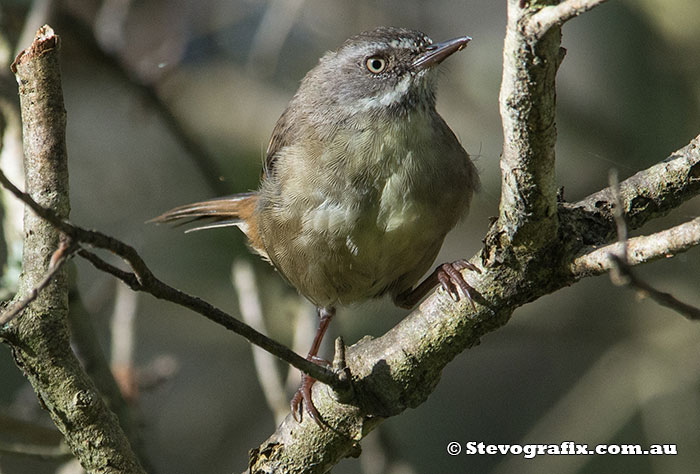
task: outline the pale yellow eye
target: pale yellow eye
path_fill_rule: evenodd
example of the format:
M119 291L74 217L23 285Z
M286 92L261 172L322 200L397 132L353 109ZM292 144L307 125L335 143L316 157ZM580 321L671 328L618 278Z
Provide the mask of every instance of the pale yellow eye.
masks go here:
M376 57L371 57L367 59L365 64L367 68L370 72L374 74L378 74L384 71L386 67L386 60L383 58L375 56Z

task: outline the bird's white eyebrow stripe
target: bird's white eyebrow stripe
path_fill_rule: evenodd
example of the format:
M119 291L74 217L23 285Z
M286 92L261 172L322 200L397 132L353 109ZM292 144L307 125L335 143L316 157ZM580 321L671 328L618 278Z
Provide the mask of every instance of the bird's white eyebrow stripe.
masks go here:
M429 37L424 37L417 40L413 38L404 37L392 40L387 44L392 48L401 49L408 49L417 51L424 47L433 43ZM363 45L361 50L362 54L366 56L373 54L375 54L380 51L386 49L387 43L379 42L373 42ZM357 45L354 45L353 48L349 48L353 53L357 54Z
M432 40L426 37L424 37L419 40L408 38L402 38L393 40L388 44L394 48L399 48L417 50L432 43Z

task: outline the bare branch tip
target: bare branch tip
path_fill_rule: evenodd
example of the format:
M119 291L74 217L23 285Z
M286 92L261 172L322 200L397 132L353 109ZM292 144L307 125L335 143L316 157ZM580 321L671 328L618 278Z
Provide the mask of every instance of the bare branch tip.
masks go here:
M342 336L335 339L335 350L333 364L332 364L334 371L337 375L339 384L338 387L334 387L334 391L336 400L342 403L352 400L354 393L351 381L351 373L346 361L346 347Z
M343 338L340 336L335 339L335 347L333 363L333 367L335 371L340 371L344 370L347 366L346 359L346 349L345 344Z
M57 48L59 44L59 36L55 34L55 32L52 27L45 23L37 32L33 42L30 47L19 52L11 66L11 70L16 76L18 66L22 63L42 54L47 51Z

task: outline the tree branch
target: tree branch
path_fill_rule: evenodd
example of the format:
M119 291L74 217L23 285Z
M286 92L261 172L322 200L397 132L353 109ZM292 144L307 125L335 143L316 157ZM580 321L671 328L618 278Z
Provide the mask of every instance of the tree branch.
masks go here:
M619 272L622 281L645 292L658 302L677 311L690 319L699 319L699 309L679 301L671 295L660 291L635 276L630 267L663 258L670 258L700 244L700 218L654 234L626 239L627 227L638 228L652 218L663 215L684 202L700 193L700 134L695 139L660 163L637 173L619 185L614 184L574 204L563 204L561 210L562 218L569 228L575 228L574 234L580 235L583 243L592 244L582 248L570 264L570 273L575 280L612 271ZM610 240L616 229L619 242L603 246L599 244Z
M531 16L525 28L526 32L536 38L540 38L554 26L561 26L567 21L606 2L608 0L566 0L556 5L546 6L540 9L538 12Z
M664 258L669 258L686 251L700 244L700 218L696 218L690 221L668 229L646 236L635 237L627 240L627 264L633 266ZM603 274L613 269L614 264L610 259L610 255L619 255L620 241L603 246L589 246L584 248L578 256L574 258L570 268L573 276L577 279L585 277Z
M499 218L487 243L496 250L503 246L512 246L513 251L524 250L532 253L554 240L557 231L556 194L554 165L556 136L555 115L555 75L563 56L560 51L561 34L558 27L552 29L540 38L529 37L522 26L530 10L519 7L517 0L509 0L507 25L504 46L504 60L499 102L503 128L504 146L500 164L502 173Z
M628 285L635 288L661 305L671 309L691 320L700 320L700 309L679 300L669 293L661 291L641 279L632 271L632 267L615 254L609 255L613 263L615 270L622 276L620 283L622 285Z
M651 219L665 215L682 204L700 193L700 134L687 145L673 153L663 161L645 170L639 172L620 183L620 196L627 225L630 229L638 229ZM580 235L585 245L599 245L614 239L616 230L611 189L607 187L575 203L560 203L560 219L564 222L563 227L570 229L573 235Z
M149 454L145 448L144 441L142 436L143 424L139 411L132 409L124 398L116 381L94 326L93 315L88 312L77 289L75 280L76 272L74 267L69 269L70 288L69 293L69 323L71 334L71 345L87 374L93 381L103 398L108 408L116 414L132 448L147 472L153 472Z
M313 389L314 402L326 422L335 429L325 431L307 420L299 425L289 415L272 436L251 453L248 473L304 470L315 473L325 472L344 457L357 456L359 449L358 441L387 417L399 414L407 408L419 406L432 391L439 380L442 369L455 355L479 343L481 337L505 324L516 308L577 281L594 273L573 273L574 260L583 271L582 252L593 250L607 266L611 247L604 250L593 249L583 244L583 234L568 233L569 215L562 223L568 228L556 243L559 250L532 258L523 258L510 262L493 262L489 257L488 249L484 249L479 259L471 259L472 263L482 264L482 274L468 273L469 284L474 288L476 311L466 302L456 303L440 288L388 333L376 339L366 338L348 348L346 356L353 382L354 398L351 403L339 403L325 386L317 383ZM643 258L642 238L630 239L630 258ZM682 195L687 195L684 187L695 187L694 183L684 179L681 172L674 177L682 182L671 186ZM680 243L683 238L676 239L678 247L698 245L697 236ZM664 231L672 235L690 235L694 229ZM622 182L622 190L637 181L633 177L631 182ZM596 238L611 240L608 234ZM645 172L651 174L658 164Z
M616 172L611 170L610 179L610 188L614 205L612 212L616 223L618 242L590 252L574 260L571 271L592 274L605 268L610 271L612 282L619 286L629 285L642 291L660 304L675 310L690 319L700 319L700 309L679 301L671 294L658 290L635 275L632 269L633 265L664 257L669 258L694 246L700 244L700 218L650 236L634 238L632 242L628 239L622 198ZM630 259L630 253L635 257Z
M440 288L388 333L376 339L366 338L347 349L347 364L352 375L355 398L351 403L338 403L323 385L317 383L313 389L314 402L322 416L334 430L321 430L313 422L295 423L289 415L272 436L251 453L247 472L326 472L342 458L359 455L359 440L386 418L422 403L438 382L442 369L457 354L479 343L481 337L506 323L516 308L577 281L570 272L571 261L586 244L608 242L613 234L607 230L613 219L596 213L599 222L592 232L580 225L589 215L580 203L558 208L554 178L555 110L555 74L564 53L559 47L560 29L557 23L539 38L524 30L530 11L519 9L517 0L509 0L508 22L504 51L504 65L500 104L504 135L504 148L501 164L503 177L499 218L489 231L481 254L470 261L483 269L481 274L469 273L469 283L474 288L475 312L465 302L455 303ZM672 195L662 192L674 205L662 203L665 198L659 197L659 208L666 212L699 191L694 180L684 179L683 173L676 173L665 189L675 188L678 192ZM655 217L659 212L650 211L635 213L638 222ZM631 203L634 199L631 191L625 198Z
M602 3L606 0L569 0L556 4L556 0L540 1L530 7L522 0L508 0L508 18L504 45L502 82L499 97L499 102L503 128L504 146L500 163L502 174L499 219L485 240L493 258L501 261L510 258L501 249L508 248L508 252L535 254L554 242L559 228L555 180L556 106L556 73L564 57L565 51L561 46L561 25L569 19Z
M59 269L45 288L20 316L2 328L1 337L12 347L15 360L27 377L72 451L89 472L97 473L110 472L143 473L115 416L107 409L98 392L71 351L67 324L68 310L68 283L65 269ZM23 125L26 189L37 207L49 209L58 221L69 215L68 174L65 141L65 116L58 61L59 40L50 27L44 26L38 32L31 46L19 54L12 67L18 81ZM60 231L25 208L25 233L21 276L15 301L22 301L40 284L49 266L53 250L59 246Z

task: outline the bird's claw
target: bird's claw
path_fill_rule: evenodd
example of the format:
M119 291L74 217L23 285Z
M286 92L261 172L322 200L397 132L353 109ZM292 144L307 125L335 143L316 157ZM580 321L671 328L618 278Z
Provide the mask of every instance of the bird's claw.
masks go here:
M302 383L290 402L291 412L295 421L302 423L304 411L319 426L323 429L323 420L313 402L312 395L312 388L317 380L306 374L302 373ZM317 356L309 355L307 359L319 365L324 365L329 366L332 364L327 360Z
M321 421L322 420L320 415L313 403L312 394L312 388L316 380L306 374L302 374L302 383L292 399L290 404L292 414L295 420L300 423L303 419L304 410L313 421L320 426L322 426Z
M461 289L463 294L468 298L471 305L474 310L476 309L471 293L474 289L465 281L460 271L466 269L480 273L480 269L465 259L461 259L450 263L445 263L439 266L437 270L437 278L441 286L450 296L456 303L460 298L457 288Z

